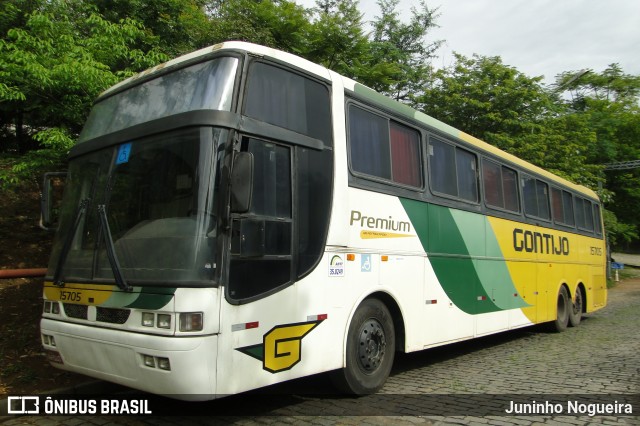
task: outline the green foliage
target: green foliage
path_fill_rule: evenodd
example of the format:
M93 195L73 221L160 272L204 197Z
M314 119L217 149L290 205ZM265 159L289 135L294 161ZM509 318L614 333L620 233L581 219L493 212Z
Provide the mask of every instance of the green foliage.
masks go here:
M367 61L367 51L369 47L369 42L363 30L362 16L357 7L357 1L347 0L343 1L317 1L317 19L309 26L308 45L305 55L308 59L351 78L355 78L364 71L361 69L365 66L363 61Z
M158 39L158 45L161 50L170 57L178 56L189 52L207 45L209 36L209 19L205 12L206 0L156 0L152 1L142 0L94 0L95 7L105 20L118 24L125 17L140 23L147 33L151 34Z
M231 40L247 41L271 47L298 54L304 54L309 24L309 12L301 6L292 1L284 0L267 0L263 1L247 0L213 0L209 6L209 10L212 15L211 22L210 42L215 43Z
M508 151L515 142L508 139L518 135L540 132L543 128L542 124L558 107L554 103L554 98L547 93L541 84L541 77L528 77L514 68L503 64L499 57L486 57L474 55L471 59L455 53L455 63L451 66L437 71L432 82L423 95L416 98L416 105L426 113L481 139L489 139L489 134L502 135L499 147Z
M640 170L605 171L603 164L640 159L640 76L626 75L617 63L598 73L591 70L569 71L560 75L554 88L543 87L541 77L530 77L504 64L499 57L456 55L454 65L434 72L431 62L442 42L428 38L438 19L438 9L429 9L423 0L405 23L398 12L399 0L378 0L379 13L370 24L364 24L357 0L317 0L314 8L307 9L291 0L79 0L4 0L0 5L0 150L13 167L1 166L0 185L25 179L45 168L59 168L78 135L92 103L101 91L126 77L168 59L205 46L229 40L249 41L291 52L339 72L464 131L568 179L596 190L610 211L605 215L607 231L616 245L637 242L640 221Z
M81 1L60 1L48 1L28 16L24 26L9 29L5 38L0 41L0 119L2 151L15 151L26 156L12 168L15 175L10 174L0 177L3 182L15 181L31 172L36 173L45 165L54 165L62 160L78 134L94 100L100 92L123 78L166 59L154 44L156 40L147 33L139 23L130 19L124 19L117 23L107 21L95 12L91 5Z
M427 39L429 31L436 27L437 9L429 9L425 1L421 0L418 8L412 7L410 23L405 23L400 20L397 8L399 0L378 0L378 4L382 14L373 21L373 36L371 42L371 59L370 64L388 64L385 79L369 81L371 87L399 101L410 103L425 87L431 79L431 68L430 61L435 57L435 53L443 41L431 41Z
M590 69L577 71L569 71L562 73L557 77L556 86L570 93L572 107L577 110L586 110L586 101L605 101L611 103L615 103L629 107L637 107L638 97L640 93L640 76L634 76L625 74L619 64L611 64L601 73L597 73Z
M640 159L640 109L638 102L640 91L640 77L625 74L617 64L612 64L600 74L590 70L576 72L572 71L561 74L558 79L558 87L563 87L568 93L570 98L566 102L567 107L584 120L595 136L595 141L584 148L587 163L601 165ZM632 239L637 240L637 231L640 227L640 218L637 214L640 208L640 169L633 170L607 170L601 179L611 196L603 199L616 220L610 220L613 235L621 235L617 240L626 244Z
M608 210L604 210L603 219L608 240L613 250L619 250L627 248L632 241L638 240L639 236L637 227L633 225L619 222L615 214Z

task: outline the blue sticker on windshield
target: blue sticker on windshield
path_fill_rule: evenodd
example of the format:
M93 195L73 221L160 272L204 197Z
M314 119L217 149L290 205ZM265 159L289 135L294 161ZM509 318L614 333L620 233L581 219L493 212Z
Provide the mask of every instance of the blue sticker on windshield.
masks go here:
M129 158L131 150L132 143L126 143L121 145L120 145L118 149L118 152L115 164L117 165L129 162Z

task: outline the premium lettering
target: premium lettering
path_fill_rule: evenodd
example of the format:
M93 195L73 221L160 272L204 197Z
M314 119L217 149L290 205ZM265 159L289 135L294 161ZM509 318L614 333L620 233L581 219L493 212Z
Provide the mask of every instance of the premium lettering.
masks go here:
M356 222L363 228L393 231L407 232L407 233L411 232L411 224L408 222L394 220L391 215L387 218L380 218L369 216L365 216L359 211L351 210L350 225L353 226Z

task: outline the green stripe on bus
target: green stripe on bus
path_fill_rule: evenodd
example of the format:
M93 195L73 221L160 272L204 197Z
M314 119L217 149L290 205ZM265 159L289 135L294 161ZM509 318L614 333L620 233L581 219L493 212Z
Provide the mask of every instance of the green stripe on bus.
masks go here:
M518 295L508 270L490 226L483 215L457 210L413 200L401 199L400 200L416 231L440 284L451 301L461 310L470 314L487 313L528 306Z
M165 306L170 302L173 297L173 294L157 294L141 293L139 297L134 301L130 304L125 307L130 308L147 309L154 310L159 309Z

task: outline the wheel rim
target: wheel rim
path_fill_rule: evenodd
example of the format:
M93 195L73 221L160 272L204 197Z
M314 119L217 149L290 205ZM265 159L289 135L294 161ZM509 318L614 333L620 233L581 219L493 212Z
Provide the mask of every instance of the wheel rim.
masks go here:
M386 344L386 340L383 327L376 319L372 318L364 322L360 330L359 337L358 362L361 369L367 373L373 373L381 364L385 354Z

